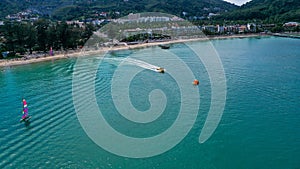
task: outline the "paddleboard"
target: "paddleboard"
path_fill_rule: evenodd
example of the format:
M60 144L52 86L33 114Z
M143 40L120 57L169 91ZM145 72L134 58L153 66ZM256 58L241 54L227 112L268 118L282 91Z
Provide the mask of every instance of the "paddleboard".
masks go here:
M20 122L28 122L31 118L31 116L29 116L24 119L20 119Z

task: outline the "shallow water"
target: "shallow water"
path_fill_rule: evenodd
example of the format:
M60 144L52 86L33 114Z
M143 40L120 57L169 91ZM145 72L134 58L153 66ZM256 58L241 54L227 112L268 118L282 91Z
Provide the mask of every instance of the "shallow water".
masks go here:
M211 96L211 88L207 71L193 52L189 51L186 44L176 44L166 51L156 47L126 51L117 51L107 54L104 59L100 56L90 57L91 61L102 61L97 69L95 77L95 94L97 103L106 120L114 129L131 137L142 138L154 136L168 129L176 119L179 111L182 98L178 92L179 86L174 78L167 73L159 74L151 70L145 69L138 73L131 82L129 96L134 107L140 111L147 111L151 105L148 99L150 92L154 89L159 89L163 91L168 99L166 106L161 116L153 122L144 124L132 123L119 114L113 103L111 93L111 81L117 69L121 63L128 72L137 67L123 62L126 57L151 58L152 64L159 66L164 56L170 53L179 56L182 60L192 71L195 77L200 80L200 86L194 90L200 93L201 100L197 118L192 128L186 137L177 145L165 153L149 158L129 158L116 155L109 152L100 147L91 140L84 131L77 118L72 93L72 81L77 59L73 58L19 66L1 68L0 79L0 104L1 110L0 141L0 168L139 168L175 168L202 169L226 168L230 169L251 168L293 169L300 168L300 122L300 41L296 39L278 38L248 38L240 39L215 40L211 41L220 56L225 71L227 83L227 96L225 109L220 124L212 136L204 144L199 144L198 138L204 124L209 109ZM32 117L30 124L19 123L22 109L22 97L26 97L29 108L29 113ZM83 76L82 87L88 80L90 71L83 67L79 67ZM188 45L209 45L209 42L193 42ZM190 120L181 126L190 125ZM128 78L120 75L120 80ZM116 147L123 145L121 141Z

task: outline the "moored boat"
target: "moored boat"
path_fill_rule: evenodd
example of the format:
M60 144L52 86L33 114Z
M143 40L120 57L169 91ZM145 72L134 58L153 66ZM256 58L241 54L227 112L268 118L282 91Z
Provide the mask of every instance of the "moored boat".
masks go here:
M159 45L159 47L161 47L163 49L169 49L170 47L170 45L161 45L163 44Z

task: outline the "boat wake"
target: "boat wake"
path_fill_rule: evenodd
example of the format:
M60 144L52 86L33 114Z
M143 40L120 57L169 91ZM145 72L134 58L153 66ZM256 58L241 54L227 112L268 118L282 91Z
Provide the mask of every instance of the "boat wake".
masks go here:
M105 58L108 60L114 61L121 62L133 65L138 66L145 69L151 70L157 72L161 72L161 70L165 70L164 69L158 66L154 65L151 64L141 60L130 58L124 58L120 59L116 58Z

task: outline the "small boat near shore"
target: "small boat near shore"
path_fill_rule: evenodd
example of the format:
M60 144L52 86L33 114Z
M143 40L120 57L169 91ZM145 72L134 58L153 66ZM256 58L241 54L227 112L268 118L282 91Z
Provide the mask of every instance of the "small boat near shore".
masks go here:
M161 47L161 49L169 49L170 47L170 45L163 45L161 44L157 46Z

